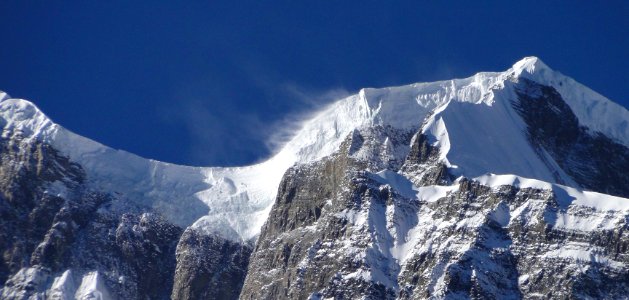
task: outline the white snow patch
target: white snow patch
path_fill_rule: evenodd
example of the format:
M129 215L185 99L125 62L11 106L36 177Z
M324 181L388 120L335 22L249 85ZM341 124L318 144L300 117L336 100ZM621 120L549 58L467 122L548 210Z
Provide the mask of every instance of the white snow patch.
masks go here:
M450 193L458 190L458 185L444 186L433 185L431 186L426 186L417 188L417 196L420 200L428 202L434 202L440 199L446 197Z
M357 227L362 227L366 225L367 223L367 216L365 212L353 209L348 208L340 212L335 215L337 218L345 219L350 223Z
M595 192L589 191L583 191L570 187L560 186L561 189L565 190L568 196L574 199L571 204L595 208L598 211L616 211L629 212L629 199Z
M546 182L539 180L527 178L510 174L502 175L488 174L480 176L472 179L483 185L488 186L494 188L507 185L512 186L523 189L526 188L530 188L547 190L551 190L553 186L551 183Z
M50 183L47 188L46 187L45 193L53 195L58 197L65 198L68 196L68 189L66 185L61 181L55 181L51 183Z
M416 192L417 188L413 186L413 183L408 179L402 175L392 171L388 170L382 170L384 171L377 172L373 178L383 184L386 184L390 186L396 191L402 195L408 198L416 198Z
M97 271L93 271L95 272L90 272L83 276L82 281L75 294L75 298L78 300L108 300L113 298L107 289L101 277Z
M624 219L623 216L616 216L614 215L608 216L596 214L584 216L567 213L558 213L558 214L548 219L548 220L553 222L553 227L567 230L585 232L590 232L596 230L612 230L621 224L620 222Z
M50 299L69 300L75 299L74 296L77 289L76 285L72 276L72 270L67 270L61 275L55 278L52 285L50 289Z
M609 266L615 268L624 268L625 266L623 263L612 260L604 256L604 251L590 245L583 243L570 242L557 249L550 251L541 256L544 258L551 258L574 259L578 263L582 262L589 263L596 263Z
M560 206L561 210L555 213L546 212L544 219L556 228L561 228L567 230L583 231L587 232L595 230L609 230L614 228L623 222L624 218L629 212L629 199L588 191L584 191L574 188L533 179L512 175L501 175L487 174L473 179L481 184L494 188L498 188L502 186L514 186L520 188L531 188L543 190L552 191ZM511 213L510 221L519 216L527 212L533 200L529 200ZM572 211L581 209L589 209L586 214L580 214ZM526 216L527 220L531 220L530 216Z
M2 91L0 91L0 101L2 101L6 99L8 99L11 97L8 94Z
M41 268L35 267L30 267L26 268L22 268L14 275L9 278L6 283L0 291L0 299L26 299L28 294L35 292L29 297L36 298L43 297L43 294L36 292L43 290L50 277L49 272Z
M518 285L520 286L525 284L528 283L528 282L530 275L528 274L524 274L526 275L522 275L518 277Z

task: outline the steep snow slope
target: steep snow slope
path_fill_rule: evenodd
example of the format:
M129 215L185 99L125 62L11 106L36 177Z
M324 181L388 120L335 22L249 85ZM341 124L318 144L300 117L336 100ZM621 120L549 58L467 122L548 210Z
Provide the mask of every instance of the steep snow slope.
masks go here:
M526 126L512 106L510 99L517 99L513 93L513 89L494 89L487 95L491 102L476 104L464 102L452 101L437 110L428 120L422 131L440 150L441 158L456 176L476 177L486 173L505 174L516 174L527 177L534 178L550 182L555 182L554 172L560 174L561 182L576 186L574 182L555 164L550 168L542 161L532 147L526 135ZM546 161L553 161L550 157Z
M422 129L442 151L442 160L455 170L456 174L477 177L489 172L523 176L556 183L551 173L560 171L564 184L576 186L560 169L550 170L535 154L527 142L522 121L509 105L509 98L513 95L512 80L522 77L555 87L563 96L582 124L625 145L629 145L628 111L571 79L553 71L536 58L530 57L517 62L510 70L499 73L480 73L468 78L379 89L363 89L357 94L337 101L303 124L302 128L276 155L264 162L251 166L230 168L181 166L142 158L126 152L112 149L71 132L54 123L30 102L1 95L0 116L3 128L16 128L26 138L44 140L83 166L90 184L95 188L117 193L118 196L155 209L180 226L193 226L200 229L218 233L231 240L246 241L256 238L272 206L280 180L286 169L296 163L304 163L320 159L336 151L342 142L354 129L376 125L391 126L398 129L418 130L427 116L432 115ZM50 192L63 193L63 185L53 185Z

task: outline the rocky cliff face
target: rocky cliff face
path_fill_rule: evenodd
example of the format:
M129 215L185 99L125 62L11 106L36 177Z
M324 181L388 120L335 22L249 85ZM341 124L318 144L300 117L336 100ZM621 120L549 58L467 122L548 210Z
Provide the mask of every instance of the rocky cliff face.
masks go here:
M80 165L73 163L48 144L24 140L16 133L0 141L0 188L1 192L0 201L0 280L3 284L0 294L3 299L172 299L192 299L232 299L237 297L245 275L251 246L226 241L220 237L183 229L167 221L149 208L138 206L118 195L92 191L84 185L85 174Z
M238 298L246 273L252 248L248 245L226 240L214 235L209 235L190 228L185 231L178 244L176 253L177 267L174 274L175 282L172 293L172 299L234 299Z
M444 165L438 161L439 150L430 144L427 137L420 132L412 139L400 139L401 134L391 130L375 136L370 128L367 133L356 132L348 138L339 152L323 161L291 168L284 177L275 203L252 256L241 299L395 299L458 298L507 299L534 298L624 298L629 292L629 228L626 210L598 209L577 201L562 188L550 185L546 188L530 187L512 180L498 185L476 181L463 177L453 179ZM573 113L554 89L524 79L513 103L526 122L530 140L540 154L545 150L580 184L594 190L627 196L626 159L629 149L603 136L588 132L580 126ZM391 155L377 160L356 153L370 153L392 139L411 146ZM427 197L418 199L411 189L412 185ZM402 153L406 155L400 164L382 164L387 161L399 161Z

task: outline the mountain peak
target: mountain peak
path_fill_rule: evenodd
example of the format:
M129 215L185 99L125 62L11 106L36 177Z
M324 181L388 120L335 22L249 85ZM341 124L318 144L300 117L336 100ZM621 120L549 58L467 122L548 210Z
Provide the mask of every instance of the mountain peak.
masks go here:
M554 71L546 65L542 60L535 56L528 56L515 63L512 67L514 74L518 77L524 77L535 80L536 79L542 79L547 74Z
M510 102L505 101L492 105L494 98L511 99L512 85L505 89L501 83L524 76L539 83L555 87L566 101L583 126L617 140L624 145L629 145L628 111L587 88L549 68L538 57L526 57L504 72L485 72L466 78L382 88L365 88L358 93L336 101L304 122L301 128L274 156L259 164L234 168L204 167L200 168L180 166L144 159L123 151L118 151L77 135L53 123L33 104L25 100L5 99L0 102L0 123L4 128L4 134L18 132L24 137L46 141L86 169L90 183L102 189L128 195L144 204L152 205L176 224L186 226L194 223L208 232L224 232L241 240L251 240L257 236L275 199L277 188L285 171L294 164L316 161L335 153L353 130L377 126L415 133L426 118L434 113L456 123L448 128L452 140L460 140L457 136L476 136L481 132L494 132L497 124L508 124L512 132L519 132L505 110ZM551 181L553 177L512 168L494 169L495 160L485 146L494 142L480 143L478 138L469 151L459 151L460 143L451 148L449 159L461 175L475 176L488 171L528 176L533 178ZM469 155L484 155L487 165L476 164L465 169L464 163L458 163L456 154ZM506 130L500 130L495 136L505 137L504 141L513 141L512 134L501 134ZM509 150L514 147L512 143L506 145L500 152L517 153ZM469 126L471 121L478 126Z
M89 297L100 294L107 299L218 297L225 298L369 298L457 297L526 298L553 290L553 297L622 298L627 292L628 258L613 252L625 244L629 200L600 193L629 197L629 111L545 65L537 57L526 57L505 72L482 72L466 78L375 89L370 87L333 103L301 124L301 128L272 158L255 165L229 168L180 166L142 158L81 137L52 122L33 103L0 93L0 212L0 232L8 232L12 238L0 246L7 262L18 262L15 267L0 269L0 298ZM585 282L584 292L570 288ZM66 253L81 258L68 262Z

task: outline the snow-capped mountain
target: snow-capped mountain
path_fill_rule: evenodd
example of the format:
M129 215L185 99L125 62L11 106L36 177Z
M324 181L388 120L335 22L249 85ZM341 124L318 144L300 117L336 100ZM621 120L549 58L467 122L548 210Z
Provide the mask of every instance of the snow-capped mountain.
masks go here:
M1 154L0 247L4 254L0 270L3 299L53 298L64 299L89 297L206 299L211 298L468 298L621 297L629 292L628 220L629 203L629 111L549 67L536 57L527 57L505 72L479 73L469 78L378 89L367 89L332 104L312 117L279 152L264 162L250 166L225 168L181 166L147 159L105 146L77 135L52 122L33 103L0 93Z

